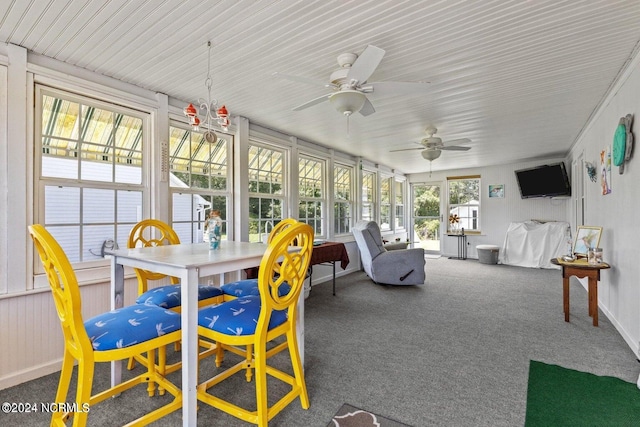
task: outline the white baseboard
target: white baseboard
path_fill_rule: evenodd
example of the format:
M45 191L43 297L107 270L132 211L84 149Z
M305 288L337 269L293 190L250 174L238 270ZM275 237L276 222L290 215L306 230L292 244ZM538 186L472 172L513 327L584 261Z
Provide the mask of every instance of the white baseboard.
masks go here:
M62 358L57 359L45 364L32 367L26 370L15 372L0 378L0 390L12 387L35 379L60 371L62 366Z

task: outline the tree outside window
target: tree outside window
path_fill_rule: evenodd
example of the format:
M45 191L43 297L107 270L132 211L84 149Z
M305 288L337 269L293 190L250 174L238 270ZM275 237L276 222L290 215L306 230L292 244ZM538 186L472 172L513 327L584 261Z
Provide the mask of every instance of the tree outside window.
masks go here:
M362 170L362 219L368 221L375 221L376 219L375 205L376 183L376 172Z
M299 171L298 175L299 181L299 208L298 217L299 221L306 223L313 227L315 236L324 236L323 224L324 220L323 213L325 204L324 193L324 162L320 160L304 156L300 156L299 161Z
M283 218L284 200L284 152L269 147L253 144L249 147L248 160L249 188L249 242L256 242L265 241L272 228Z
M204 137L204 130L196 132L177 126L170 126L169 156L170 166L170 185L172 196L172 226L183 243L196 243L204 241L204 222L213 208L221 211L222 225L222 239L227 240L230 193L229 188L230 175L229 166L229 148L233 143L233 136L217 132L218 140L210 144Z
M391 230L391 189L392 177L382 177L380 184L380 230L385 231Z
M334 164L334 232L336 235L349 233L351 224L351 213L353 208L352 197L352 184L353 168L348 166Z

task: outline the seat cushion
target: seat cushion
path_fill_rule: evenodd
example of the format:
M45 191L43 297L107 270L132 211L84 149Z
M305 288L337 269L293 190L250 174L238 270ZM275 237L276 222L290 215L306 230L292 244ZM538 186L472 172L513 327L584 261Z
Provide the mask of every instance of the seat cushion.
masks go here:
M217 332L228 335L253 335L255 331L261 307L260 296L247 296L239 298L217 305L204 308L199 311L199 317L198 321L199 325ZM273 311L270 320L268 328L270 330L282 324L287 321L287 310L281 311Z
M181 292L180 285L167 285L151 289L139 296L136 300L136 304L142 304L153 305L168 309L181 306ZM222 289L212 285L199 285L198 290L198 299L199 301L223 295Z
M220 288L224 294L239 298L247 296L259 296L258 283L258 279L246 279L221 285ZM286 295L290 290L290 286L286 282L280 285L279 292L280 296Z
M178 313L152 305L137 304L103 313L84 322L85 328L95 351L103 351L126 347L147 341L181 329L181 317Z

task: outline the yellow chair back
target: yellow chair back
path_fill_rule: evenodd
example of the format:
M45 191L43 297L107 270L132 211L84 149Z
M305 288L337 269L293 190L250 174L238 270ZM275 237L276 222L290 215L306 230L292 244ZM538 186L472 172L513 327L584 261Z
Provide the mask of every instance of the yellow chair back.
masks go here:
M169 225L162 221L157 219L146 219L137 223L130 232L127 244L127 248L158 246L176 244L180 244L180 240L176 232ZM136 274L138 278L138 295L140 295L148 290L148 280L159 280L167 277L166 275L145 270L135 269ZM178 284L180 279L172 277L171 284Z
M28 227L48 279L58 316L60 320L67 349L77 358L84 357L90 357L93 353L93 348L84 326L81 311L81 296L75 273L64 251L52 235L40 223Z
M271 310L281 310L288 309L295 311L299 295L303 287L312 254L314 233L311 226L297 222L288 225L275 235L262 259L259 270L258 283L263 309L259 321L259 327L257 331L261 329L260 325L266 329L268 325ZM292 288L284 295L280 295L279 288L284 281ZM290 251L290 246L294 246L300 250ZM289 317L290 322L293 317Z

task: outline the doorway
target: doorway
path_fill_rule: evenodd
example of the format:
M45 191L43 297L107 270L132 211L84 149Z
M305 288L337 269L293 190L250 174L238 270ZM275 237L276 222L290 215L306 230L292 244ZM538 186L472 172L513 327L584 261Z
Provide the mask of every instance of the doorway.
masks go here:
M440 254L441 250L441 224L442 220L441 207L441 184L412 184L412 220L413 234L411 241L415 247L422 247L426 253L433 254Z

